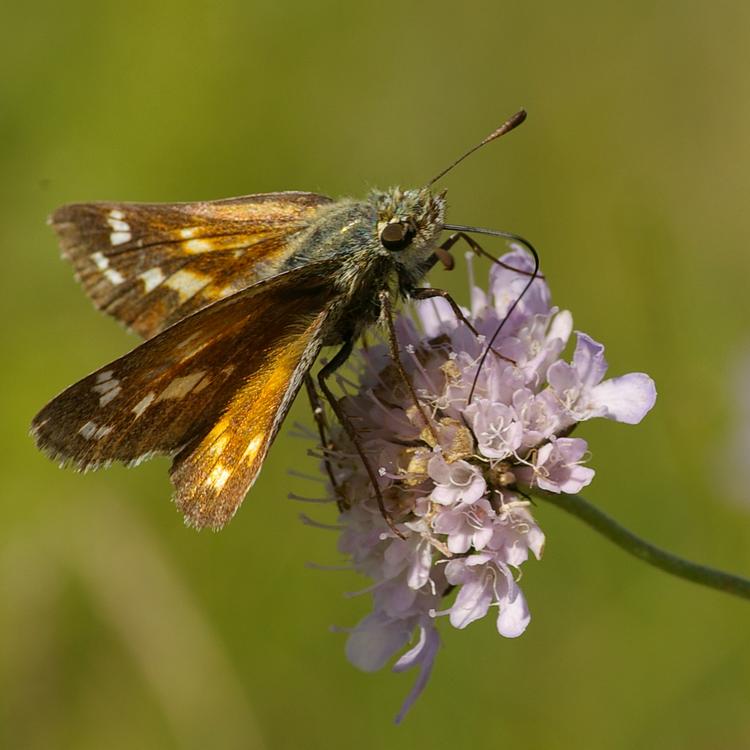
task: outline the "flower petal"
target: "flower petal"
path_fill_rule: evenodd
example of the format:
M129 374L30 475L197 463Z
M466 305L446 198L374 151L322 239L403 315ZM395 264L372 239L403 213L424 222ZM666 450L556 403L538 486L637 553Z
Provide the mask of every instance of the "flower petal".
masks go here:
M450 330L456 326L456 317L450 305L445 299L438 297L428 299L415 301L416 311L423 328L425 335L429 338L434 338L441 334Z
M559 339L563 345L567 343L573 329L573 321L572 314L567 310L560 310L553 318L548 331L548 339Z
M586 334L581 332L576 332L577 342L573 358L573 366L577 372L584 388L596 386L602 379L607 371L607 363L604 357L604 346L596 341Z
M616 421L629 424L638 424L655 404L656 396L655 382L647 375L643 373L631 373L600 383L591 390L591 400L596 405L602 407L606 410L605 416Z
M412 619L401 620L388 618L379 612L374 612L362 620L351 633L346 644L346 656L352 664L363 671L369 672L381 669L393 654L408 643L414 624Z
M450 621L453 626L459 629L465 628L468 624L483 617L487 612L492 601L493 595L492 588L490 584L489 577L480 573L462 586L450 611Z
M407 697L404 701L394 723L399 724L424 689L429 679L437 652L440 645L440 639L436 628L431 624L426 625L422 624L420 628L420 639L418 644L399 659L393 667L393 671L398 672L418 664L420 668L420 673Z
M500 606L500 610L497 621L497 627L499 634L505 637L512 638L520 636L524 632L530 621L530 615L526 601L520 589L515 586L515 595L512 601L508 600L501 601Z

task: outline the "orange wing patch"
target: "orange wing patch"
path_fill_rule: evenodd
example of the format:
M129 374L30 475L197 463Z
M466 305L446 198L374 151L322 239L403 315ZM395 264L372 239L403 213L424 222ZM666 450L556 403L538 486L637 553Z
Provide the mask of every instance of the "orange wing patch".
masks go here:
M293 250L297 236L311 224L322 207L330 203L330 198L310 193L289 192L255 195L218 201L176 204L101 203L68 205L57 210L49 219L59 237L64 256L73 262L77 277L97 307L112 315L134 331L148 338L188 315L276 273Z
M307 328L275 341L274 346L263 366L251 373L241 388L234 395L221 418L206 435L185 447L175 458L170 476L176 488L176 502L185 515L187 524L200 528L206 526L216 529L221 528L234 514L241 501L257 477L268 449L299 387L305 372L309 369L320 348L318 334L325 316L325 312L310 322Z

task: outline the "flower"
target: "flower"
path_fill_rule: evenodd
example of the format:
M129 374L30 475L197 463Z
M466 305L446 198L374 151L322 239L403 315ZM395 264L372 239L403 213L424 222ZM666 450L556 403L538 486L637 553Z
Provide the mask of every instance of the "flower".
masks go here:
M437 298L415 303L416 318L402 314L395 323L410 388L406 387L383 342L360 351L353 365L358 375L357 390L339 401L355 428L367 456L377 474L384 514L359 456L342 426L331 424L329 460L337 486L332 490L341 510L339 548L356 570L372 579L373 611L350 631L346 649L349 660L364 671L379 670L417 634L417 643L395 662L395 672L418 666L420 674L398 717L399 721L425 686L439 648L438 618L445 615L452 626L461 630L495 608L497 630L503 637L518 638L527 627L531 616L518 583L519 568L531 555L540 560L546 538L531 514L530 491L576 493L592 481L595 470L585 465L589 450L585 439L569 435L579 423L597 416L635 425L652 408L656 396L653 381L641 372L607 380L603 346L579 331L571 362L560 358L574 330L571 313L552 307L547 283L539 276L518 300L534 266L522 248L516 247L490 271L489 294L473 286L471 310L463 310L476 332L457 318L447 301ZM480 366L485 349L502 324L491 351Z
M591 482L595 472L590 468L580 465L587 448L586 440L571 438L553 438L531 453L532 465L520 467L516 472L516 479L531 487L536 485L545 490L557 493L561 492L576 493Z

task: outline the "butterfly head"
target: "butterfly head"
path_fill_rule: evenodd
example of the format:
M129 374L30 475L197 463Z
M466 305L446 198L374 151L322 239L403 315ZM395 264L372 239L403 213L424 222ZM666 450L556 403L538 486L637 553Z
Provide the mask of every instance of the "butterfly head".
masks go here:
M377 215L377 224L376 229L381 252L390 256L397 265L409 270L422 266L433 253L442 227L446 207L445 192L434 194L427 188L408 190L395 188L373 194Z

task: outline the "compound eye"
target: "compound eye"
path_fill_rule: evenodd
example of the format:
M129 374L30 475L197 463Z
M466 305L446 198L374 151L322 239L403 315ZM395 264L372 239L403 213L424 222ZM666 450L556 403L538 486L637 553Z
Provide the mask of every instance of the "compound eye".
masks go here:
M415 235L415 231L411 225L405 222L396 221L388 224L383 228L380 237L381 244L387 249L393 251L399 251L405 249L412 241Z

